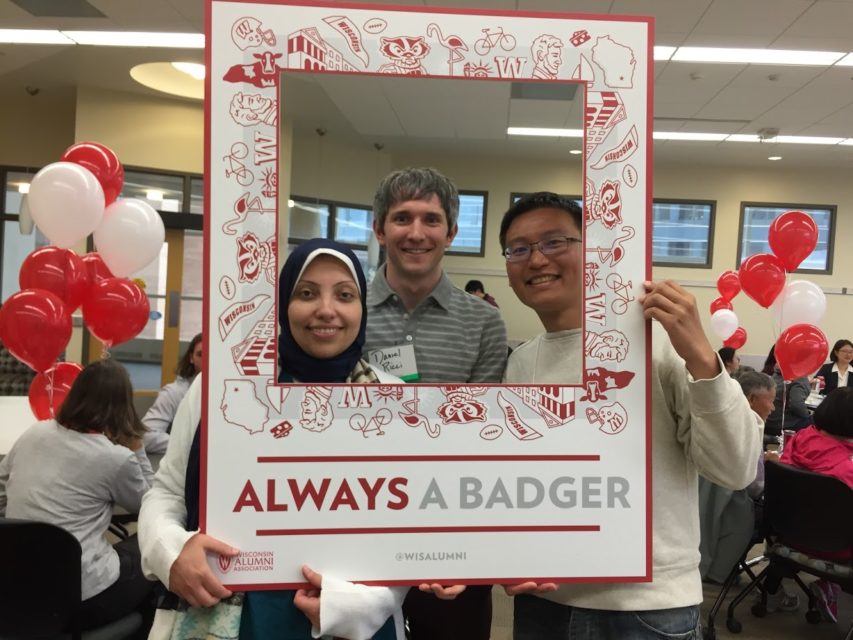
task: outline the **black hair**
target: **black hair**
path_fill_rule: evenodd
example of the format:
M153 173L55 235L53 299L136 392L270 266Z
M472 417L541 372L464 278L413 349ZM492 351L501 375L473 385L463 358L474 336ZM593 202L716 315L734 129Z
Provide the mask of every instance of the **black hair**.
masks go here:
M481 291L485 293L484 285L481 281L477 280L469 280L465 286L465 291L468 293L472 293L476 291Z
M837 351L846 346L853 347L853 343L849 340L845 339L841 339L836 341L830 352L829 359L834 363L838 361L837 355Z
M506 235L511 224L516 218L523 214L533 210L545 208L562 210L569 214L579 230L583 231L583 214L581 208L574 201L554 193L541 191L523 196L510 207L504 215L500 227L499 238L502 251L506 249Z
M814 422L817 428L830 434L847 438L853 438L853 387L839 387L826 395L813 414Z
M727 364L733 361L736 351L733 347L723 347L718 350L719 356L724 364Z

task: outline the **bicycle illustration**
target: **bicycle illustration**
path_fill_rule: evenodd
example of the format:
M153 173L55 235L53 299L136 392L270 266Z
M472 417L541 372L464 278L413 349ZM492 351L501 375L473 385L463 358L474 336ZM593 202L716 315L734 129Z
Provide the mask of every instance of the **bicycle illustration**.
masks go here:
M624 314L628 309L629 303L635 299L630 292L632 285L630 279L626 284L619 273L612 273L607 276L606 285L616 294L616 298L611 304L611 308L614 313L620 315Z
M252 184L255 178L253 173L241 160L245 159L248 155L249 150L247 145L241 142L237 142L232 145L229 154L222 159L228 161L230 169L226 168L225 174L227 179L232 176L236 176L236 181L242 186L248 186Z
M482 38L477 40L474 45L474 49L477 54L483 56L494 48L498 46L505 52L512 51L516 45L516 41L515 37L509 34L505 34L502 27L498 27L494 32L487 28L480 30L485 34Z

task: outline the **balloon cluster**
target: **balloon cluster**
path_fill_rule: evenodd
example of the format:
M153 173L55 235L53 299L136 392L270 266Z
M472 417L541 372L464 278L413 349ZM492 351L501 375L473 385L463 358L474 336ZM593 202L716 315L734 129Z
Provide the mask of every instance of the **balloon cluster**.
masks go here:
M159 253L166 233L160 215L143 200L117 198L124 183L124 169L113 151L99 143L81 142L68 148L58 162L47 165L34 176L24 203L37 227L52 244L37 249L27 256L19 271L20 290L8 298L0 309L0 339L13 356L37 372L29 391L30 405L37 418L46 419L54 415L81 368L79 364L57 361L71 338L71 313L82 307L83 320L90 332L108 348L131 339L143 329L148 320L150 310L148 298L138 285L126 277L150 263ZM91 232L97 251L79 257L70 247L85 239Z
M814 283L804 280L793 280L786 283L788 272L794 271L815 248L818 240L818 229L813 219L802 211L788 211L777 217L770 225L768 239L772 253L759 253L750 256L743 261L738 272L726 271L718 277L717 288L720 294L710 305L712 330L724 341L724 345L737 349L745 344L747 335L733 310L731 301L741 290L761 306L772 310L780 334L775 346L775 357L785 380L791 380L811 374L825 361L828 353L828 344L825 336L817 326L826 311L826 300L823 291Z

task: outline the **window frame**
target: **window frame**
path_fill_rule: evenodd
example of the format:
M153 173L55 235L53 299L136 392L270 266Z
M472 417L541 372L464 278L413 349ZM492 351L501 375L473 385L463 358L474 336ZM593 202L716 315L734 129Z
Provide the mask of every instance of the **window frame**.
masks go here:
M821 204L789 203L750 201L741 201L739 218L735 268L739 269L742 261L741 256L744 237L744 222L747 207L781 209L780 214L792 210L826 210L830 216L828 232L826 255L826 269L807 269L799 268L789 273L799 273L817 275L833 275L834 245L837 220L838 206L834 204Z
M458 192L460 196L481 196L483 199L483 206L480 233L479 250L475 252L473 251L467 251L453 250L449 246L444 255L466 257L485 257L486 230L487 226L488 204L489 199L488 195L488 191L480 190L460 189Z
M357 203L304 196L296 194L290 194L288 198L291 200L327 206L329 210L329 218L327 228L327 235L326 239L333 240L351 249L358 250L368 250L369 244L369 236L367 243L361 244L334 240L337 228L337 212L338 208L362 209L367 210L373 213L373 209L372 205L366 205ZM291 245L298 245L307 241L309 238L300 238L288 235L287 242ZM371 224L371 234L373 233Z
M687 199L679 198L652 198L653 208L655 204L673 204L680 205L684 204L695 205L706 205L710 207L710 218L708 228L708 237L706 257L704 263L691 263L664 261L658 261L654 259L654 215L652 209L652 228L650 238L652 245L651 257L653 266L680 268L705 269L712 269L713 263L717 200L691 198Z

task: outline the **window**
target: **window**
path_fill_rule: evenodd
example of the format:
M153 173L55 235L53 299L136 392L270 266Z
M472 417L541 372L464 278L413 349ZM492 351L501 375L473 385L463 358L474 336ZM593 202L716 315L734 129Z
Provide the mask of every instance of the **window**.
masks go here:
M458 221L458 232L447 252L447 253L453 255L483 256L485 252L485 221L487 205L487 192L481 191L459 191L460 203Z
M654 199L652 211L653 225L652 230L653 264L657 266L669 266L711 268L715 208L716 203L712 201L665 200Z
M832 273L832 263L834 228L837 207L833 205L787 204L744 202L741 205L741 219L739 235L738 268L745 258L756 253L771 253L768 238L769 226L774 219L786 211L799 210L811 216L818 226L818 241L815 250L802 262L798 271L817 273Z
M305 240L317 237L332 238L352 249L360 261L369 282L379 262L377 254L374 264L370 264L368 248L373 236L373 216L372 207L355 204L316 199L294 195L288 202L290 215L289 242L291 249Z

